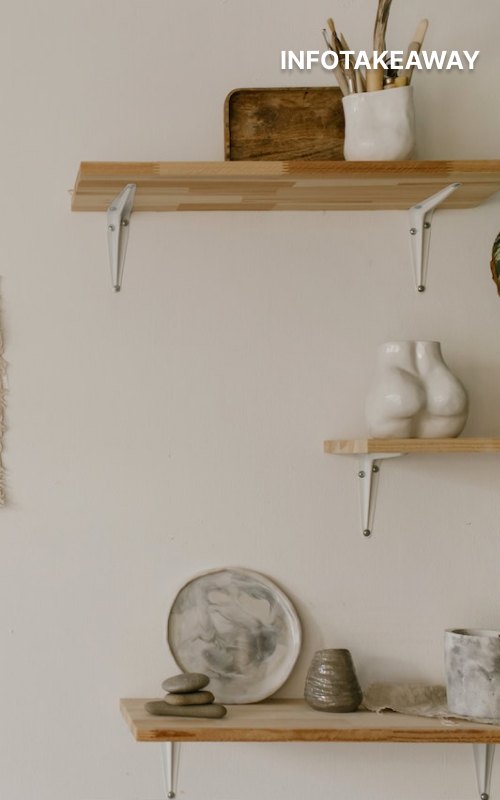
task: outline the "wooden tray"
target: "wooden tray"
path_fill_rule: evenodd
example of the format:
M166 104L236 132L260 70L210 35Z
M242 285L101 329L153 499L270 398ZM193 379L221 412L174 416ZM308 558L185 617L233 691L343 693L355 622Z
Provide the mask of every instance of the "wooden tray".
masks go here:
M310 88L263 88L237 89L230 92L225 101L225 160L316 160L343 160L344 120L341 90L337 87L314 87Z

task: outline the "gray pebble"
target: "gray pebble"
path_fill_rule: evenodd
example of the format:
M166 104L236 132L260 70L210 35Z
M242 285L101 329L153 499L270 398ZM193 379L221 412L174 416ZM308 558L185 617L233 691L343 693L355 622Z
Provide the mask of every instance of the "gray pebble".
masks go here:
M183 673L164 680L161 687L167 692L180 693L188 693L195 692L205 687L209 682L209 677L200 673Z
M210 704L214 702L214 695L209 691L198 691L200 692L188 693L167 693L164 699L167 704L171 705L180 706L199 705Z
M227 711L225 706L218 704L212 704L193 706L180 706L170 705L162 700L157 701L149 701L145 704L145 708L148 713L157 716L170 716L187 717L210 718L221 718L226 715Z

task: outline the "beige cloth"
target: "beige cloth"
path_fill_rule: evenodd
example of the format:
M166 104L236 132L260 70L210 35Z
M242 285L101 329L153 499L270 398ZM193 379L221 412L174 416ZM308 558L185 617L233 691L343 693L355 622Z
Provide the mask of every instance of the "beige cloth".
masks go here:
M446 688L439 685L377 683L369 686L363 694L363 706L370 711L380 712L389 710L410 715L438 718L458 719L496 725L500 724L500 720L485 719L459 716L450 712L447 707Z

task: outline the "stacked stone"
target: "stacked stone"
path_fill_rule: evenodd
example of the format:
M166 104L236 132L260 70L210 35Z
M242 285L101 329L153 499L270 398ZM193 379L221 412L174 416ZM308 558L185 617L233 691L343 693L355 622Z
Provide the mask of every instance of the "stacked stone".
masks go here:
M214 694L205 688L209 682L209 677L201 673L184 673L169 678L162 682L162 687L166 692L165 699L158 701L150 701L144 706L151 715L214 718L223 718L227 712L225 706L214 703Z

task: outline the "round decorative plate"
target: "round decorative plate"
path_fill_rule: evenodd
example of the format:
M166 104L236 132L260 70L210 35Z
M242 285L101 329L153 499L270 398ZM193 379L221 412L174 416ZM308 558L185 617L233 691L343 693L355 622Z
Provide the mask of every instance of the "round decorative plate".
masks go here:
M176 596L169 614L167 629L167 640L176 663L184 672L202 672L210 677L209 687L218 702L235 704L256 702L270 696L282 686L292 671L300 650L301 640L301 626L295 608L287 596L268 578L258 573L243 569L230 568L209 571L198 576L186 583Z

